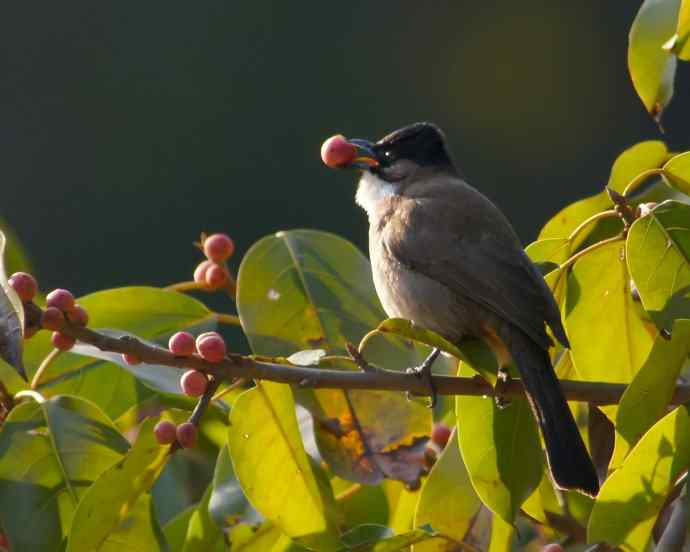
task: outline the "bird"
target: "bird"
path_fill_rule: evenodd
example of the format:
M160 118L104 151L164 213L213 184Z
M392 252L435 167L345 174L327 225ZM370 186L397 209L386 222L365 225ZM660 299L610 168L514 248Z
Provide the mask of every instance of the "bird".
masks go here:
M526 254L516 233L507 218L491 200L467 183L452 159L443 132L434 124L421 121L392 132L376 142L362 139L347 140L357 155L339 164L362 171L355 197L356 203L366 211L369 224L369 251L375 290L388 317L404 318L457 344L467 336L482 339L493 351L502 370L513 363L516 367L544 440L549 471L556 486L595 496L600 488L597 473L565 398L549 356L549 349L553 344L546 330L547 324L556 340L569 349L569 344L557 303L539 271ZM422 366L428 371L439 351L435 349Z

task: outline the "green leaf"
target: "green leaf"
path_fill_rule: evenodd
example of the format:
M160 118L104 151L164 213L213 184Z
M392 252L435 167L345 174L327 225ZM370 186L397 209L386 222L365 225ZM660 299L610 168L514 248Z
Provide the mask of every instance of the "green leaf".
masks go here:
M414 526L428 524L432 526L435 531L458 542L462 541L471 524L473 518L479 509L481 503L473 488L468 474L460 454L457 436L457 431L455 431L431 471L423 486L415 515ZM414 552L428 552L439 549L430 542L415 545Z
M241 395L236 401L230 415L230 428L228 432L228 445L235 473L247 497L258 510L290 537L316 549L327 550L332 549L338 541L334 516L335 505L331 490L325 486L313 470L303 446L295 413L295 406L289 385L262 381L257 386Z
M22 271L34 274L34 271L24 247L21 243L18 237L4 221L0 218L0 233L4 234L6 242L6 247L3 256L6 270L6 274L10 275L16 272Z
M544 525L550 525L548 513L555 513L559 515L563 515L563 508L559 502L559 498L555 494L554 488L547 470L545 470L538 488L532 494L523 504L522 508L524 512Z
M437 537L436 532L429 526L423 526L402 534L394 535L390 529L386 527L372 524L365 524L352 529L342 536L345 546L337 550L350 551L392 552L408 550L411 545L428 541Z
M607 186L621 194L629 182L644 171L662 166L668 158L668 151L665 144L660 141L645 141L634 145L621 153L613 164ZM539 234L539 240L550 238L566 238L585 220L599 212L613 208L612 203L606 192L602 191L598 194L577 201L567 206L550 219ZM570 250L575 251L597 226L593 225L589 230L581 233L573 242Z
M678 17L677 33L676 34L677 38L675 44L674 51L679 58L685 61L690 61L690 0L682 0L681 6Z
M169 446L158 445L153 430L158 418L148 418L141 424L136 442L124 457L99 477L88 490L78 506L68 541L67 552L93 552L107 550L118 542L118 535L130 522L132 515L136 515L134 508L142 496L147 496L153 484L168 460ZM183 414L179 412L174 415L176 422L182 421Z
M334 235L317 231L295 230L266 237L253 246L242 261L238 276L238 311L253 350L257 355L286 356L306 349L323 348L332 353L344 353L347 342L357 343L385 317L376 295L368 261L352 244ZM431 421L431 412L420 403L407 400L403 393L356 390L352 391L332 389L315 390L295 389L295 397L299 404L308 409L314 418L314 431L320 454L335 474L343 478L374 485L386 477L398 478L409 484L417 484L423 469L421 462L412 462L410 457L419 457L427 440ZM413 346L394 336L380 335L368 341L364 354L373 365L379 361L389 368L415 366L423 359L427 348ZM352 364L337 363L329 367L352 370Z
M169 549L155 512L153 501L150 495L144 494L139 497L131 508L126 518L108 537L98 548L98 552L121 552L125 550L129 552L168 552Z
M209 513L215 524L222 528L233 526L239 521L250 522L258 522L260 517L249 504L234 473L230 456L227 446L223 446L220 451L216 462L212 486L212 492L209 502Z
M128 444L98 407L80 398L61 396L42 402L25 402L15 407L4 422L0 436L0 517L14 550L57 550L70 529L77 505L93 481L121 458L128 448Z
M687 406L681 406L672 411L653 426L631 451L620 469L611 474L605 482L595 502L588 525L588 542L605 542L613 546L621 546L624 550L645 551L658 514L676 480L690 465L690 414Z
M627 256L630 272L639 292L643 305L659 328L670 330L674 320L681 318L690 318L690 205L672 201L668 201L659 205L646 216L637 220L630 229L627 242Z
M13 367L23 378L27 379L22 358L24 323L24 311L21 301L15 291L9 286L4 265L6 242L5 235L0 231L0 357Z
M690 151L672 157L663 167L664 173L664 178L673 186L686 195L690 195ZM690 7L690 0L688 4Z
M220 529L213 521L209 513L209 503L212 492L212 486L209 486L205 492L202 499L191 516L189 523L183 550L183 552L224 552L226 549L224 534Z
M192 515L196 510L196 505L192 505L187 508L178 514L165 524L163 531L167 542L171 552L182 552L187 532L188 525Z
M83 297L78 300L90 313L90 327L95 329L114 328L136 335L146 340L165 340L171 334L182 329L209 328L215 326L215 317L202 303L183 294L150 287L126 287L97 292ZM134 369L77 354L64 353L54 360L38 388L43 395L66 393L75 394L89 399L100 405L111 418L117 418L131 407L151 395L149 388L143 385L132 373L143 375L144 370L140 367ZM49 332L40 332L26 343L24 359L28 370L31 375L52 348ZM176 370L167 369L154 372L146 372L146 384L167 390L175 386L179 375Z
M648 112L657 119L672 97L676 65L676 58L662 46L675 34L680 4L680 0L645 0L639 10L630 30L628 56L628 65L634 87Z
M626 383L631 381L646 359L652 347L656 333L652 325L643 320L644 314L639 304L633 300L630 288L630 277L625 261L624 242L614 242L598 248L576 261L568 278L565 323L571 346L571 356L578 375L584 380Z
M510 552L512 548L512 544L515 531L514 527L504 521L499 517L493 515L491 522L491 528L490 545L487 552Z
M615 447L610 467L614 469L619 467L631 448L644 433L664 415L675 390L678 376L690 351L690 320L677 321L674 327L671 342L659 335L647 360L626 390L620 401L615 423L616 431Z
M542 477L544 457L534 417L526 399L513 399L508 408L498 408L492 397L456 396L456 412L460 450L474 489L481 500L488 508L511 525L521 505L538 486ZM471 376L471 368L462 362L459 375Z

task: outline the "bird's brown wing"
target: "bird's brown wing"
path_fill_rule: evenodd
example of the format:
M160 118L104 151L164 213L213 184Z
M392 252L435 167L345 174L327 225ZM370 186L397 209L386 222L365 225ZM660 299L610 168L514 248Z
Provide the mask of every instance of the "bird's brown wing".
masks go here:
M551 293L536 268L524 252L509 222L490 201L471 187L464 185L455 190L459 198L417 198L403 202L404 216L396 216L382 234L387 249L403 265L443 284L453 292L480 305L519 328L544 349L549 348L550 340L545 331L545 322L549 324L557 339L567 346L568 342L561 323L559 311ZM459 211L457 205L464 205Z

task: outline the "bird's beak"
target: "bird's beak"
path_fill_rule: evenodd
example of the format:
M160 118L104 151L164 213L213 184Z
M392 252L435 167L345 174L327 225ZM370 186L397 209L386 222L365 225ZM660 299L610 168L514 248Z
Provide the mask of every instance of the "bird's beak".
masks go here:
M373 148L374 144L370 141L362 139L351 139L347 141L357 148L358 154L348 167L365 170L380 166Z

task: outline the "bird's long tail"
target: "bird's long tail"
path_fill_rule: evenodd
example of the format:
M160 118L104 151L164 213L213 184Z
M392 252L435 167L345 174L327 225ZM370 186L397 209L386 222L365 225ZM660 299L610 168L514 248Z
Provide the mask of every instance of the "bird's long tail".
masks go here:
M513 327L507 327L501 334L501 338L509 350L518 369L530 403L542 432L545 444L550 471L557 486L564 489L577 489L591 496L597 495L599 488L599 483L596 471L564 396L547 352L520 330Z

